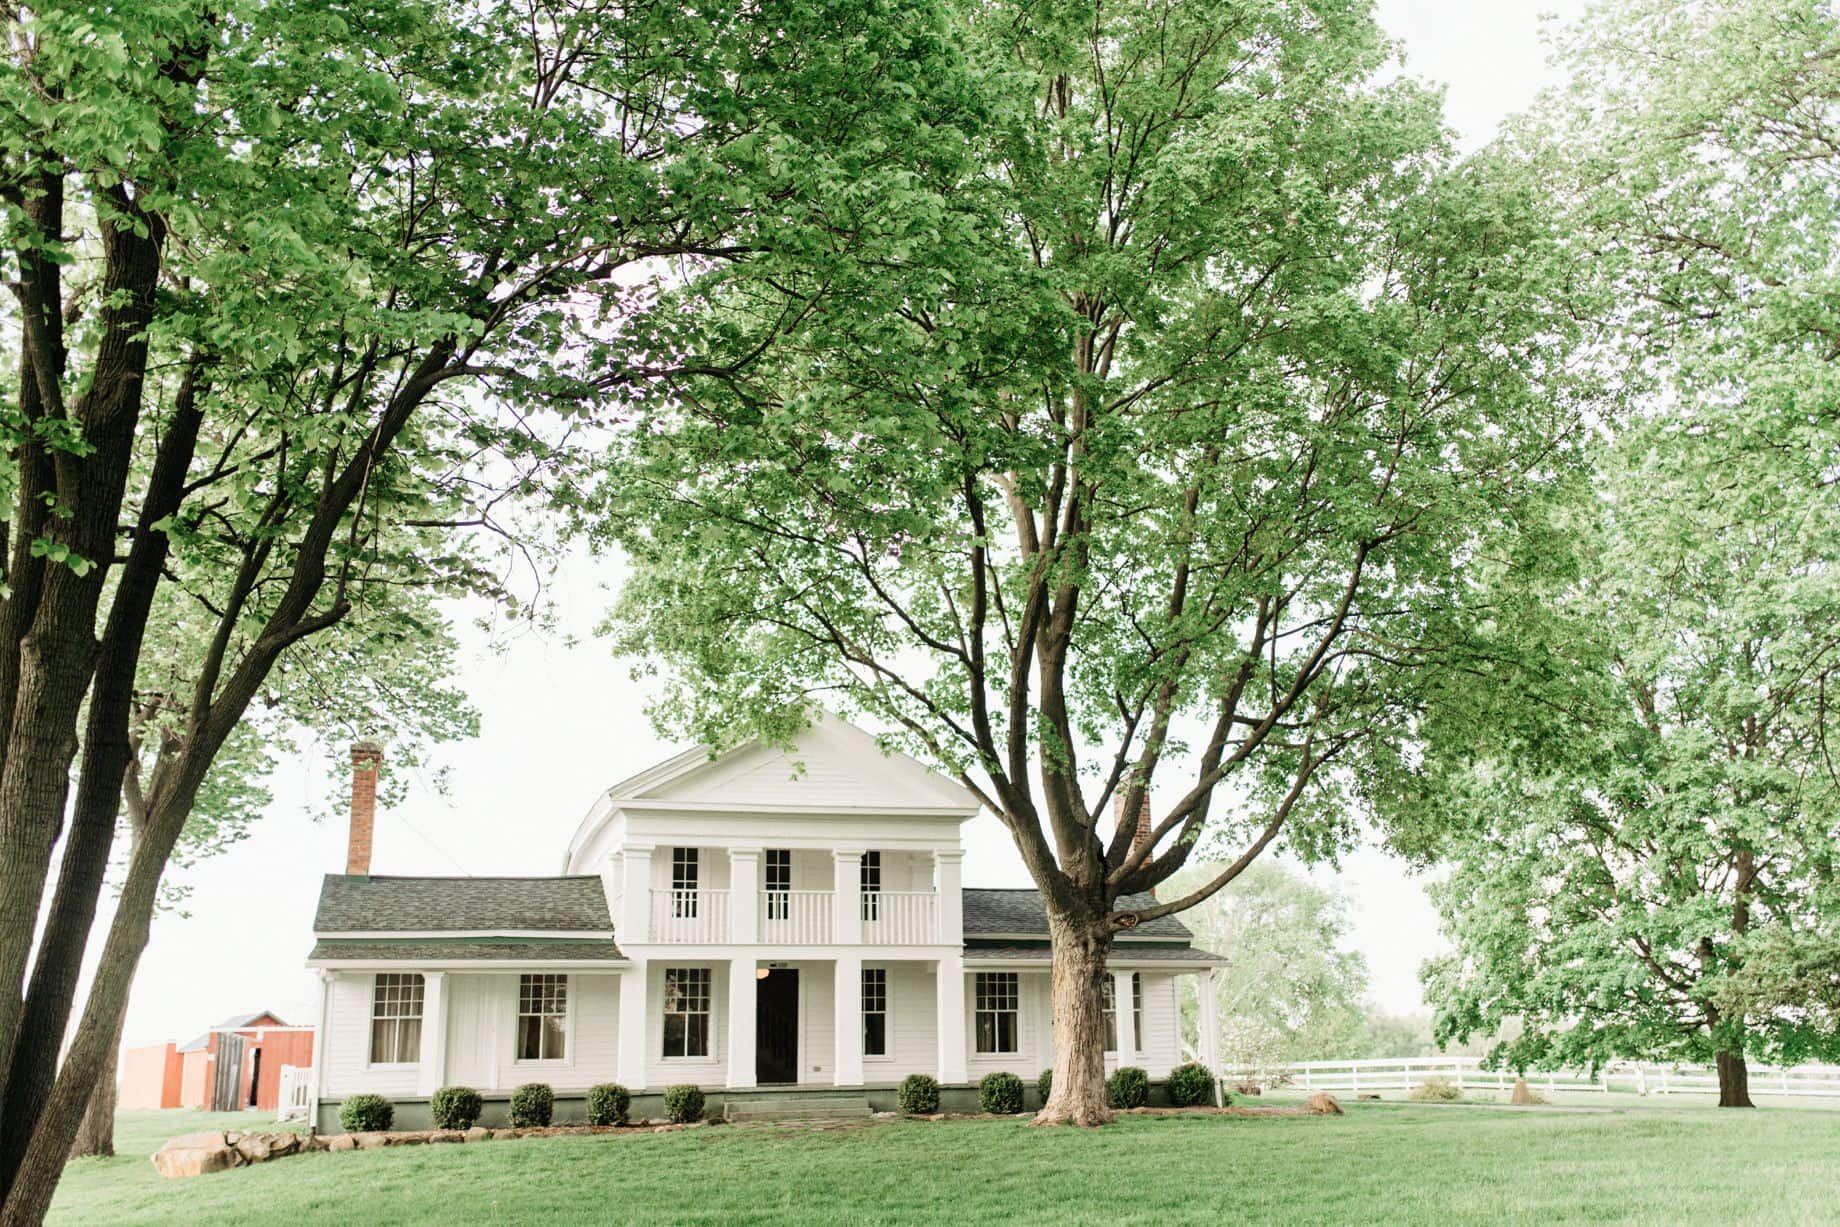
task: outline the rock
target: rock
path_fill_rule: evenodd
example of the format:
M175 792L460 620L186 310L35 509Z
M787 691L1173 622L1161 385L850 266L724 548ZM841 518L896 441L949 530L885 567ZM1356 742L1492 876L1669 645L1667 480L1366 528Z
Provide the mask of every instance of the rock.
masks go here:
M304 1149L304 1139L298 1134L282 1132L267 1135L271 1157L281 1157L299 1152Z
M349 1134L340 1134L327 1139L326 1146L327 1151L350 1151L357 1149L357 1140L355 1135Z
M1338 1101L1331 1095L1326 1092L1319 1091L1310 1095L1305 1102L1305 1108L1311 1115L1343 1115L1343 1110Z
M398 1146L420 1145L429 1140L427 1131L407 1131L386 1134L386 1144Z
M168 1142L152 1155L151 1160L157 1171L165 1178L186 1178L242 1166L247 1161L236 1148L227 1144L222 1133L188 1135ZM189 1140L199 1141L196 1145L181 1144Z
M367 1150L377 1150L389 1145L389 1133L377 1131L367 1131L351 1135L354 1139L358 1149Z
M490 1141L495 1135L493 1129L476 1125L465 1130L462 1136L462 1140L467 1142Z
M466 1139L466 1134L461 1130L442 1129L432 1131L426 1139L431 1143L463 1143Z
M1542 1098L1534 1093L1523 1078L1517 1077L1509 1098L1510 1105L1521 1106L1530 1106L1543 1102Z
M203 1131L181 1135L168 1140L164 1145L170 1148L200 1148L219 1147L230 1145L230 1141L222 1131Z
M248 1163L262 1162L270 1159L272 1147L268 1141L262 1134L248 1133L242 1135L232 1144Z

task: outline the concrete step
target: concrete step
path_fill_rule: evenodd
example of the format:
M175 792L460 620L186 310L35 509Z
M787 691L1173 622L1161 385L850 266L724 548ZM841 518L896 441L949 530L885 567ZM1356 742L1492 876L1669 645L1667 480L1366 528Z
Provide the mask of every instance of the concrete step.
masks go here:
M828 1120L865 1117L871 1112L866 1098L829 1096L815 1097L784 1096L758 1097L728 1099L724 1106L724 1119L731 1122L763 1120Z

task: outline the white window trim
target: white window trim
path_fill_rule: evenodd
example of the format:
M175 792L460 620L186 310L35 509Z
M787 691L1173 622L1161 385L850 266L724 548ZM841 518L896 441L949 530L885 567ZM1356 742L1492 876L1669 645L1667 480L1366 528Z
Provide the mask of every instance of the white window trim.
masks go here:
M511 1042L512 1066L523 1068L573 1069L576 1063L575 1056L576 979L569 974L550 971L522 972L513 987ZM539 975L561 975L565 982L564 1037L565 1056L559 1058L522 1058L518 1056L518 1020L523 1016L521 1010L521 979L524 974Z
M418 1068L421 1063L419 1042L417 1056L413 1060L389 1062L381 1062L372 1060L374 1026L377 1020L375 1013L375 995L377 978L382 975L416 975L422 979L422 1012L417 1017L425 1031L427 1024L427 975L419 970L392 971L375 972L370 977L370 988L365 1000L364 1015L365 1022L364 1041L366 1056L364 1067L367 1071L400 1071Z
M718 985L719 977L713 964L683 963L674 962L660 965L657 1002L659 1029L659 1041L653 1051L659 1054L656 1059L665 1064L688 1065L706 1065L721 1062L717 1025L720 1009L727 1003L718 1001ZM664 1001L664 979L666 970L703 970L709 973L708 1039L708 1053L704 1055L663 1055Z
M1027 996L1023 991L1023 981L1021 973L1004 970L978 971L973 974L970 995L972 1035L970 1057L978 1058L1019 1056L1023 1054L1024 1040L1024 1013ZM993 1013L1010 1013L1016 1022L1013 1028L1014 1046L1010 1049L994 1048L986 1051L978 1047L977 1015L984 1012ZM980 1010L977 998L977 978L982 975L1010 975L1015 981L1014 1007L1008 1010Z
M880 1054L870 1054L865 1051L861 1054L863 1061L880 1064L892 1063L895 1059L895 995L894 978L889 967L885 966L863 967L862 971L879 970L884 974L884 1007L882 1013L884 1020L884 1052Z

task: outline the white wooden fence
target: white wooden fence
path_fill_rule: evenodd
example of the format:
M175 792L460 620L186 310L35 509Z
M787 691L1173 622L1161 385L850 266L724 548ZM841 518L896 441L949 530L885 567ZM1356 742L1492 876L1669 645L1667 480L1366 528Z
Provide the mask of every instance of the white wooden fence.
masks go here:
M277 1101L277 1120L284 1121L296 1116L306 1116L309 1110L312 1067L284 1065L280 1067L279 1090Z
M1257 1069L1222 1070L1226 1084L1249 1081L1269 1085L1282 1081L1303 1089L1359 1094L1409 1091L1432 1076L1443 1077L1464 1090L1508 1091L1517 1076L1509 1070L1482 1069L1480 1057L1424 1057L1302 1062ZM1526 1071L1528 1085L1543 1091L1618 1092L1652 1095L1697 1094L1717 1095L1717 1073L1706 1067L1637 1062L1615 1062L1593 1075L1582 1070ZM1840 1066L1811 1065L1783 1068L1750 1065L1749 1086L1752 1094L1840 1098Z

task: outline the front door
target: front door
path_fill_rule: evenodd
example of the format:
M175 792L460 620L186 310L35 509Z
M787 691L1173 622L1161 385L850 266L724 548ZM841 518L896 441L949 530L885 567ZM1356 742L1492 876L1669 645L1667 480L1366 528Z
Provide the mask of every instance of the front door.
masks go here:
M757 986L757 1081L761 1084L789 1084L798 1082L798 1056L799 984L797 968L771 968Z

